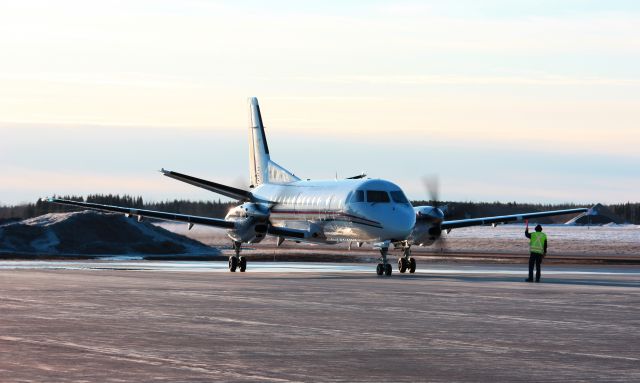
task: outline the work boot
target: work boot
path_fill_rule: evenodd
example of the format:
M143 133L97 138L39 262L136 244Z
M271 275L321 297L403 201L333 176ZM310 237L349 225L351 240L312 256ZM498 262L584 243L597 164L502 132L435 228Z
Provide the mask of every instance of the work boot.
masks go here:
M526 281L524 282L532 282L534 281L530 278L528 278L524 280Z
M538 283L540 282L540 279L536 279L535 282Z

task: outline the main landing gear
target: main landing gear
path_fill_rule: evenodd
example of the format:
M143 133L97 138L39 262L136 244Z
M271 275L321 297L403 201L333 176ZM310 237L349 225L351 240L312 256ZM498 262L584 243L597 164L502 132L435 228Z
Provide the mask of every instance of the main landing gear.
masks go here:
M392 268L391 264L388 263L387 257L388 251L388 247L384 247L380 249L381 255L381 263L378 264L376 270L377 275L382 276L383 274L386 276L391 276L392 272Z
M398 268L400 273L404 273L408 270L411 273L415 273L416 267L416 263L415 259L411 257L411 252L410 247L404 247L403 250L403 256L398 259Z
M239 255L241 247L241 242L235 242L234 240L233 246L235 253L235 255L229 257L229 268L230 272L235 272L238 267L240 272L246 272L247 261L245 257Z

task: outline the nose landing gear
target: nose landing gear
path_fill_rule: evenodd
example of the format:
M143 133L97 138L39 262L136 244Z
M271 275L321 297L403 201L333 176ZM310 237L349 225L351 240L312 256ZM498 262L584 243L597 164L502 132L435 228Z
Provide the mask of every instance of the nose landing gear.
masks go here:
M416 267L416 263L415 259L411 257L411 252L410 247L404 247L403 250L403 257L398 258L398 268L400 273L404 273L408 270L411 273L415 273Z
M388 263L387 257L388 251L388 247L383 247L380 249L381 255L381 259L380 257L381 263L377 264L376 271L377 275L382 276L383 274L386 276L391 276L392 272L392 268L391 264Z
M235 242L234 240L233 247L234 247L235 255L229 257L229 271L234 273L238 267L240 272L246 272L247 262L245 257L238 255L240 254L241 244L240 242Z

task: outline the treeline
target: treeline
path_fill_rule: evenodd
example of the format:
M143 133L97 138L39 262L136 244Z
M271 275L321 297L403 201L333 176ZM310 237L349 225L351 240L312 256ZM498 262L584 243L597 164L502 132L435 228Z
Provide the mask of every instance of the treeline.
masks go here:
M142 197L136 197L128 195L111 195L93 194L86 197L78 196L59 196L59 198L72 200L130 207L218 218L223 218L231 207L235 206L238 202L206 201L177 200L158 202L145 202ZM591 206L567 203L563 204L537 204L510 202L506 203L496 202L441 202L439 206L445 210L446 219L459 219L486 216L502 215L549 210L556 210ZM49 213L77 211L82 209L40 201L37 202L12 206L0 206L0 221L14 220L29 218ZM603 205L626 222L640 225L640 203L624 203L624 204ZM551 217L545 222L561 222L566 221L568 217ZM413 206L424 205L433 205L432 201L412 201Z
M510 202L505 203L499 202L457 202L449 201L439 203L439 207L444 211L446 219L452 220L479 217L507 215L520 213L524 213L549 210L557 210L568 209L591 206L579 205L570 203L560 204L538 204ZM536 220L542 223L565 222L569 219L565 216L551 217ZM411 203L415 206L424 205L433 205L433 201L415 201Z
M540 211L569 209L586 207L589 208L596 204L576 204L572 203L550 204L540 204L509 202L508 203L496 202L440 202L440 207L444 210L446 218L450 220L478 217L489 216L505 215ZM628 203L601 205L620 218L623 222L635 224L640 224L640 203ZM562 223L568 220L567 216L557 216L538 219L536 220L543 223ZM412 201L413 206L424 205L433 205L432 201Z
M621 204L605 205L615 214L620 217L626 222L636 224L640 224L640 203L634 203L626 202L628 203Z
M81 196L54 196L57 198L76 201L130 207L142 209L156 210L176 213L218 218L224 217L230 208L238 203L233 202L209 201L171 200L159 202L145 202L141 196L136 197L128 195L111 195L94 194L89 195L85 198ZM85 209L51 203L40 200L36 202L11 206L0 206L0 221L24 219L39 216L43 214L76 211L80 211Z

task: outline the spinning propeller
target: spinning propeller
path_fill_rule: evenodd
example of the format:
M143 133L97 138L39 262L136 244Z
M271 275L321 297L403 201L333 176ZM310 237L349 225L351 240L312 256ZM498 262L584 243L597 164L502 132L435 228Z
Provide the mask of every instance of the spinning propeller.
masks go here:
M442 219L444 219L444 214L447 209L446 205L442 206L442 202L440 199L440 186L438 177L435 175L428 176L424 176L422 180L427 194L429 197L429 202L434 209L434 213L439 215L441 212L442 216ZM447 247L446 237L441 232L436 240L433 245L437 249L438 249L442 252L446 251Z

